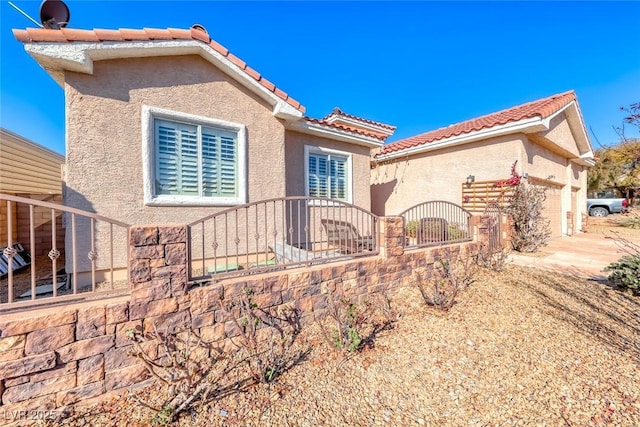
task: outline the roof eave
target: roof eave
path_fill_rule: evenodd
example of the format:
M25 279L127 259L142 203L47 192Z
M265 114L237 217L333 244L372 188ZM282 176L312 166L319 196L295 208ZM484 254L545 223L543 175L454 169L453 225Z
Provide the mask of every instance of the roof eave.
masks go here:
M298 120L300 121L287 122L287 129L306 134L318 136L330 139L367 147L368 148L382 148L383 142L375 138L356 134L343 130L320 124L314 123L304 120Z
M580 165L588 167L592 167L595 166L595 159L594 154L591 150L589 152L582 154L578 158L572 159L573 162Z
M25 43L25 49L60 85L64 87L64 71L72 71L87 74L93 74L93 61L103 60L140 57L163 56L176 56L198 54L267 102L273 107L273 116L284 119L298 119L303 117L303 113L298 109L279 97L241 70L231 61L208 45L196 40L175 40L167 41L144 41L105 42L95 43L80 42L68 43Z
M509 123L451 137L393 152L386 154L379 155L374 159L378 162L388 161L393 159L440 149L453 146L456 146L480 140L516 133L538 132L548 130L548 123L539 117L531 118Z

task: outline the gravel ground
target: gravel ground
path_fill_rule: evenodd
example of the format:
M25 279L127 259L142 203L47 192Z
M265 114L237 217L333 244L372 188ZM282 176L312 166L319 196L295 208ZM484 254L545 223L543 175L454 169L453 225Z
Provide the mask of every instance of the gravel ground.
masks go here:
M298 341L300 351L309 351L305 359L272 383L234 392L219 400L197 405L177 422L182 426L250 425L271 426L363 426L376 425L477 426L509 425L572 426L640 426L640 300L598 283L510 265L502 273L482 271L474 284L458 296L458 303L446 314L423 305L415 288L400 289L394 296L394 305L401 315L393 328L378 334L368 348L346 359L326 343L317 325L306 327ZM143 408L130 397L76 410L67 417L56 421L55 425L118 425L141 426L150 424L152 412ZM142 390L140 396L152 401L160 395L157 389Z
M182 426L374 426L378 425L473 426L640 426L640 298L619 292L602 283L511 265L501 272L481 271L473 284L458 296L458 303L446 314L423 305L417 288L403 288L393 294L393 306L400 315L391 328L375 335L369 345L360 352L346 358L327 343L317 324L304 328L294 348L305 357L271 384L236 389L224 397L197 404L175 424ZM50 425L85 426L146 426L152 423L153 412L143 407L131 396L74 409ZM610 218L591 220L589 232L608 234L617 231L634 242L640 242L640 230L620 229ZM160 400L163 390L155 386L138 392L138 397L156 405Z

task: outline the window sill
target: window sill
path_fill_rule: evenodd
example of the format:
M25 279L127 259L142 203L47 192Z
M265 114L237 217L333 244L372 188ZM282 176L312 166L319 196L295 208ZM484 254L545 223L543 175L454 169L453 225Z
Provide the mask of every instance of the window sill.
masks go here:
M330 199L311 199L308 203L309 206L341 206L345 204L351 204L351 201L346 200Z
M201 197L169 196L162 196L160 197L156 197L145 201L145 206L163 206L167 207L174 206L206 206L210 207L221 206L235 206L247 203L242 198L223 198Z

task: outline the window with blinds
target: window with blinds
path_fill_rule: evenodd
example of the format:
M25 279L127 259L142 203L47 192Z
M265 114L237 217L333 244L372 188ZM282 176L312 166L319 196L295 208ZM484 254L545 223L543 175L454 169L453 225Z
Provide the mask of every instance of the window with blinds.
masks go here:
M335 154L326 154L309 152L307 160L308 162L308 169L307 173L308 181L308 195L311 197L320 197L348 201L348 157Z
M233 131L200 125L193 125L161 119L154 119L156 167L155 186L156 195L170 195L221 198L238 196L238 135Z

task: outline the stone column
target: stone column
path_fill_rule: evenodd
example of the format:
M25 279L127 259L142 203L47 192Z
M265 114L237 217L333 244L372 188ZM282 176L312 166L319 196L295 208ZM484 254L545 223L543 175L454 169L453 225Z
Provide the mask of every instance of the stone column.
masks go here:
M404 255L404 218L399 216L388 216L386 217L380 217L380 255L385 258Z
M132 226L129 233L129 249L130 281L132 302L145 301L151 301L180 296L185 294L187 283L187 268L186 225L167 225L165 226Z

